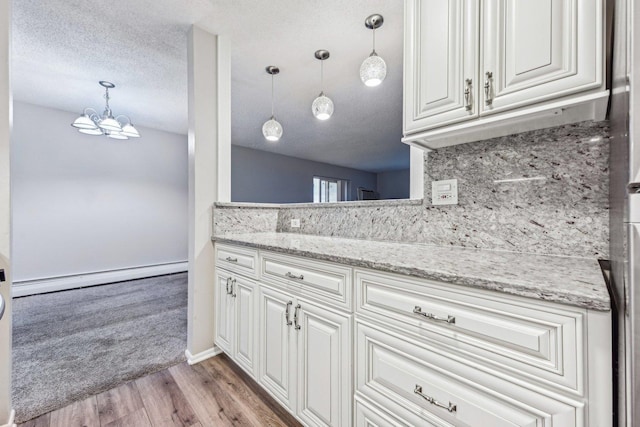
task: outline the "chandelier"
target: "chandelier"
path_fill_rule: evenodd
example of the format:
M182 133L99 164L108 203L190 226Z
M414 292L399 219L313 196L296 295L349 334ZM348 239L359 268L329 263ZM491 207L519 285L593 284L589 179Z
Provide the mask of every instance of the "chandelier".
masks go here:
M139 133L132 123L129 117L124 115L120 115L114 118L112 111L109 105L109 89L116 88L113 83L106 81L99 81L100 85L105 88L105 109L101 116L92 108L85 108L83 112L71 125L79 130L80 133L91 135L104 135L110 138L123 140L140 137Z

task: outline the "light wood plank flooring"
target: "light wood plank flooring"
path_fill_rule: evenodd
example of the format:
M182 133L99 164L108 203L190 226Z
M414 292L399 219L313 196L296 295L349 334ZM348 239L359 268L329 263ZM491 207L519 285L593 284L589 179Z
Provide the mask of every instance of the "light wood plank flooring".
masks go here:
M252 379L223 354L193 366L183 363L128 383L47 414L20 425L20 427L166 427L172 426L197 427L230 426L301 426L298 422L278 404Z

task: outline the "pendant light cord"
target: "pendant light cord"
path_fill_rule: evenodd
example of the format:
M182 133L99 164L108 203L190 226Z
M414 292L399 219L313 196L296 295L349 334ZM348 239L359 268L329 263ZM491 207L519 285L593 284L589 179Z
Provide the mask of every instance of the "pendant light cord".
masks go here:
M272 107L272 119L274 116L274 77L272 73L271 75L272 79L272 83L271 87L272 91L271 101Z
M321 60L321 92L323 95L323 66L324 60Z
M373 51L374 55L376 53L375 48L375 25L373 29Z

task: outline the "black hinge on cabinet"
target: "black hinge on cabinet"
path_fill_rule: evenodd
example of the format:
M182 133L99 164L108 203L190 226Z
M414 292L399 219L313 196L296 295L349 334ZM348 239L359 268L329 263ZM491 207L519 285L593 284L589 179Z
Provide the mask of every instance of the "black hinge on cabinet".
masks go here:
M0 282L5 282L6 280L6 278L4 269L0 269Z

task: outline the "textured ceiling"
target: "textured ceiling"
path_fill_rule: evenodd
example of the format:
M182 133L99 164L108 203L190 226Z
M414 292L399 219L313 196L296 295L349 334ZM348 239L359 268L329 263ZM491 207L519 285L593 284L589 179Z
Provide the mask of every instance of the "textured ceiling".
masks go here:
M115 0L105 3L75 0L14 0L13 89L16 100L77 112L87 105L99 109L103 106L102 91L97 80L111 80L118 86L111 92L113 113L130 115L136 124L181 133L187 132L187 92L186 33L194 22L212 32L229 36L232 43L232 138L234 144L282 154L366 170L377 171L408 167L408 148L400 142L402 127L402 46L403 0L271 0ZM364 28L364 18L372 13L382 13L386 22L376 33L376 50L389 66L386 80L377 88L367 88L358 78L359 65L371 50L371 31ZM325 62L325 93L334 100L335 114L325 122L314 119L310 105L320 90L319 61L313 57L314 51L321 48L331 51L331 58ZM284 137L278 143L268 143L261 135L261 124L270 117L270 76L263 71L266 65L278 65L282 71L276 78L275 114L284 127Z

